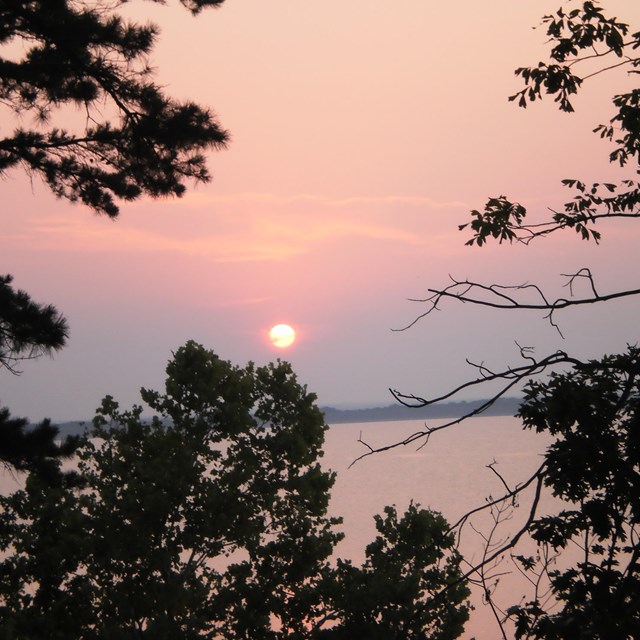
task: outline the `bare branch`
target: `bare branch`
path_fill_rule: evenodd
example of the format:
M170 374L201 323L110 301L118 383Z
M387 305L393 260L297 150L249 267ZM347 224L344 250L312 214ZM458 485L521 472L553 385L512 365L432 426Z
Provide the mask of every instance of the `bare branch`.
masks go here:
M470 576L469 581L478 585L482 588L483 596L483 602L490 607L502 636L503 640L508 640L504 626L505 613L495 602L493 595L498 586L501 577L510 573L509 571L498 572L496 570L503 560L502 556L490 566L482 564L478 571L479 578L475 579ZM513 510L503 503L491 508L493 522L488 535L484 534L471 525L484 541L483 550L483 562L492 550L504 544L504 540L495 541L495 537L501 525L512 518Z
M640 294L640 289L626 290L603 295L597 293L591 272L586 267L573 274L561 274L569 280L567 284L573 297L573 284L578 277L588 280L592 293L589 297L574 299L558 298L551 300L537 285L529 283L514 285L485 284L470 280L458 280L450 276L453 283L442 289L427 289L431 296L421 299L412 299L412 302L427 303L427 309L406 326L394 331L405 331L433 312L439 310L439 304L445 299L454 299L460 302L495 309L548 311L545 317L557 331L562 334L554 319L555 312L571 307L588 305L636 295ZM521 292L533 292L538 301L531 302L522 297Z
M536 481L535 492L527 519L524 525L518 531L515 535L493 552L485 556L481 562L474 566L466 573L464 577L468 577L479 572L482 568L490 564L507 551L514 548L522 537L524 535L529 532L530 526L534 522L539 504L545 474L537 472L532 478ZM499 504L499 502L494 502L494 504Z
M358 441L369 450L355 458L349 466L349 468L361 460L369 456L412 444L420 440L424 440L418 448L425 447L433 433L452 427L461 423L472 417L480 415L493 405L510 390L524 380L541 373L550 367L565 364L570 364L576 367L586 367L588 364L569 356L563 351L558 351L538 361L528 355L529 364L512 368L499 372L492 372L483 365L467 362L480 370L482 374L480 378L463 384L444 395L430 400L410 394L405 394L391 388L390 391L396 400L405 406L412 408L420 408L435 404L452 397L462 390L493 381L503 380L506 382L498 392L475 408L459 417L437 426L429 427L425 422L425 429L414 433L401 440L383 446L375 447L362 440L362 433ZM528 349L520 347L521 351Z
M512 490L510 488L507 484L504 478L495 468L497 462L494 458L493 462L486 466L486 468L490 469L497 477L505 488L506 492L510 494ZM515 494L511 500L515 501ZM515 506L515 502L512 502L512 506Z
M583 81L596 76L600 74L611 70L623 66L631 64L633 66L637 66L638 59L628 57L628 58L620 62L600 69L596 71L581 77Z
M509 491L505 494L496 499L488 499L485 504L475 508L469 511L459 518L448 530L453 531L462 527L468 521L471 516L491 508L507 501L512 500L535 482L544 477L544 473L546 466L546 461L524 482L517 485L514 489Z
M603 52L599 52L595 47L591 47L594 53L589 55L577 57L566 65L570 68L584 61L602 58L614 53L614 50L610 48ZM636 41L632 40L622 44L621 48L633 47ZM634 59L627 57L625 63L634 63ZM590 76L585 76L581 78L584 80Z
M536 360L530 356L526 357L532 363L498 372L491 371L483 364L477 364L467 360L467 363L481 371L481 377L462 384L445 394L429 400L412 394L406 394L390 389L390 391L399 402L408 407L414 408L425 407L450 399L462 391L485 383L500 380L508 380L517 383L528 377L539 374L549 367L561 364L570 364L576 366L587 366L584 362L568 355L566 352L560 350L540 360ZM510 384L500 392L488 400L486 405L466 415L463 419L480 413L490 406L514 384ZM531 348L525 347L519 347L523 353Z

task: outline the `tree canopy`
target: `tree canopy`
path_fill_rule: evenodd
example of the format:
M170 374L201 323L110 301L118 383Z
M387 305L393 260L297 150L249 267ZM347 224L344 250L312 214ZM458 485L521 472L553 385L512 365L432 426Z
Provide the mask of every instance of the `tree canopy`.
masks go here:
M640 584L640 492L640 353L637 346L625 346L620 353L587 360L562 350L539 357L530 347L520 347L522 363L494 369L483 363L473 364L479 376L437 399L394 391L399 402L420 408L449 398L464 390L484 388L488 383L499 384L499 391L473 412L381 448L385 449L417 442L483 411L507 392L524 387L524 397L517 415L524 427L552 437L537 471L513 485L497 473L506 491L463 516L453 527L459 531L474 513L490 512L495 530L510 517L517 504L530 490L524 525L497 544L490 533L481 562L471 562L467 577L480 585L498 620L502 637L507 639L506 621L511 621L517 639L640 638L640 611L637 606ZM488 241L528 243L571 228L586 241L600 241L601 233L594 225L640 216L640 183L637 179L640 159L640 90L635 88L613 97L614 114L609 123L597 125L593 132L614 145L608 159L627 173L619 183L563 179L562 184L573 192L572 200L553 210L551 220L529 222L527 208L503 195L491 197L482 211L471 211L472 220L459 228L473 232L466 245L484 246ZM586 1L571 10L564 7L542 19L550 47L550 60L515 70L525 87L509 99L523 107L550 95L564 112L573 112L573 98L592 77L621 68L634 78L640 71L640 34L618 19L608 17L597 2ZM600 294L591 271L586 267L566 276L571 296L553 299L536 283L515 284L485 283L469 278L453 278L446 287L431 288L422 302L426 307L413 324L438 311L446 302L455 301L513 312L538 308L562 335L559 317L568 306L587 310L593 305L640 294L639 288ZM506 598L487 577L505 572L496 564L510 555L533 589L528 597L502 608L497 603ZM562 502L555 512L541 508L541 498L546 492ZM536 553L518 554L518 544L527 538L535 543ZM574 288L586 283L588 295L574 298ZM627 338L633 345L636 335Z
M31 129L20 127L0 138L0 175L17 165L42 178L57 196L81 202L98 212L114 218L119 213L118 200L131 201L145 194L155 197L184 194L186 180L209 181L204 152L224 145L228 137L210 110L191 102L180 102L166 95L155 81L147 59L159 32L153 24L140 25L126 20L116 13L122 3L88 2L81 0L19 0L3 4L0 10L0 41L5 55L0 58L0 102L15 113L33 115L35 123ZM207 6L218 6L223 0L182 0L194 14ZM76 127L69 129L60 115L64 106L77 107Z
M0 366L16 374L16 366L19 361L38 357L61 349L66 343L68 335L68 326L66 321L52 305L44 305L34 302L26 291L14 289L12 285L13 278L9 275L0 276Z
M65 345L68 333L67 322L53 306L38 304L23 290L16 290L12 285L12 276L0 276L0 366L13 374L19 374L17 367L20 361L34 358L57 351ZM55 475L50 458L71 456L76 441L70 438L62 444L55 442L59 431L47 419L38 425L30 425L26 419L12 417L6 407L0 407L0 462L9 467L22 471L38 466L43 472L45 468Z
M330 559L335 545L341 538L339 518L328 516L327 507L335 475L319 466L326 426L312 394L299 384L288 363L280 362L263 367L236 367L190 341L169 361L164 393L142 389L141 396L155 416L146 420L140 405L124 412L111 397L106 397L95 419L93 430L76 451L82 487L64 478L54 486L35 468L29 474L24 488L0 499L0 629L6 638L36 639L55 638L172 638L281 639L402 638L449 640L460 636L468 614L468 590L462 577L454 537L441 515L412 506L402 515L393 506L376 519L377 537L367 549L364 566Z
M536 66L516 69L515 73L523 79L525 87L509 98L523 108L547 95L552 96L560 110L570 113L574 111L572 100L588 79L615 69L626 69L628 74L637 76L640 58L636 51L640 46L640 31L634 33L629 25L615 18L609 18L597 2L588 1L570 11L560 8L555 14L544 16L543 21L551 48L549 61L541 61ZM483 244L490 238L511 242L516 241L527 243L534 239L564 229L572 229L584 239L598 241L601 235L593 226L599 221L640 216L640 182L631 178L615 183L604 181L590 184L573 178L562 179L563 185L574 191L574 197L560 209L554 211L550 221L533 224L526 224L527 208L502 196L490 198L483 211L472 210L472 222L461 225L460 229L470 227L474 234L467 244ZM615 145L609 156L611 162L630 169L636 176L640 153L640 89L634 89L612 97L614 114L609 123L596 125L594 132Z
M208 107L172 99L156 82L148 58L159 32L154 24L136 24L123 18L117 11L127 1L47 0L13 0L0 4L0 104L5 112L18 117L5 119L16 124L15 130L0 129L0 177L18 167L42 179L56 196L84 204L96 212L114 218L118 215L120 203L142 197L182 196L188 181L205 182L209 180L205 152L223 147L229 137ZM35 304L26 292L12 289L12 275L0 276L0 367L16 372L14 365L21 359L32 358L61 349L68 336L68 323L53 306ZM36 428L40 444L33 450L36 431L27 437L28 421L12 418L4 409L0 418L0 460L21 467L32 448L37 459L44 449L54 454L56 429L49 424ZM225 0L180 0L194 15L207 7L216 7ZM31 124L28 128L21 124L28 117Z

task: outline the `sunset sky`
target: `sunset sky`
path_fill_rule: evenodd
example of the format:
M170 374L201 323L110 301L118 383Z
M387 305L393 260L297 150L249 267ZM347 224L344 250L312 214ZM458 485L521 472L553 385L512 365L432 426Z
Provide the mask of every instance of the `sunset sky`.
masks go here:
M590 131L612 116L610 97L630 85L623 73L599 76L587 82L572 115L560 113L550 101L522 110L506 100L521 87L512 70L544 59L546 48L540 17L558 8L557 0L436 3L428 0L326 0L319 2L284 0L229 0L219 9L193 17L178 4L131 3L126 10L137 19L157 21L162 31L152 59L160 82L172 96L210 106L232 136L228 149L211 154L212 183L191 188L183 199L129 203L115 222L53 197L37 179L14 170L2 180L1 273L13 273L15 286L26 290L38 301L56 304L72 327L69 346L53 357L23 364L19 378L1 371L0 401L16 415L59 420L90 418L104 395L111 394L126 407L138 400L139 387L161 388L170 352L192 338L238 364L286 358L323 405L390 404L389 386L428 397L439 394L475 374L465 363L465 357L498 368L519 362L515 341L535 348L540 357L563 347L588 358L637 341L638 302L629 301L558 316L565 340L537 313L514 315L451 305L404 332L391 331L407 325L424 307L407 299L423 297L428 287L446 285L449 276L510 284L533 281L566 296L561 275L588 266L595 272L601 294L636 284L638 226L617 223L602 227L603 243L596 248L569 232L529 246L464 247L467 236L456 228L491 196L505 195L524 204L541 217L570 198L561 178L612 181L628 175L608 164L609 147ZM271 325L288 322L298 331L298 339L288 350L277 350L267 339ZM635 0L604 1L608 11L640 29L640 4ZM0 129L5 136L16 123L1 110Z

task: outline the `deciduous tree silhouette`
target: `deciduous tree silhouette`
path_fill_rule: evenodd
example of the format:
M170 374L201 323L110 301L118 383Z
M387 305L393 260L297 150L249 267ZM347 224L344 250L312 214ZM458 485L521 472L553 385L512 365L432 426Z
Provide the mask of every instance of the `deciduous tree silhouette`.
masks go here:
M33 468L23 489L0 499L0 625L5 637L25 640L55 638L136 638L317 640L346 638L452 640L460 635L468 615L468 590L462 578L453 535L441 515L411 505L403 516L391 507L376 522L378 534L362 567L328 560L342 535L336 528L341 521L326 514L334 475L319 466L326 426L312 394L299 384L289 364L280 362L263 367L236 367L191 341L177 351L168 366L164 393L142 390L142 397L155 414L152 421L142 419L142 407L123 412L112 398L106 397L94 423L93 439L85 439L77 451L85 484L80 490L64 482L54 486ZM438 595L447 586L447 598Z
M640 438L640 349L630 345L620 354L584 361L561 351L537 358L529 348L519 348L524 363L494 371L483 364L473 364L479 376L438 399L392 391L398 400L409 406L428 406L469 388L497 382L501 387L481 408L439 427L428 428L405 440L375 449L370 447L364 455L417 442L425 442L435 431L451 427L489 407L495 400L525 381L524 398L517 415L525 427L553 438L536 473L511 487L500 477L506 492L464 515L451 529L459 531L476 512L489 511L497 527L526 491L531 491L524 524L515 534L496 545L488 534L483 560L470 566L467 576L481 583L501 625L507 618L514 622L516 639L640 638ZM597 126L594 131L615 145L609 159L637 176L617 183L603 182L590 184L570 178L561 182L575 193L571 200L553 213L550 221L529 224L525 207L502 196L490 198L483 211L472 211L472 221L459 227L474 232L467 244L481 246L491 239L525 244L571 228L585 240L598 242L602 236L593 226L622 219L640 217L640 183L637 179L640 156L640 89L614 96L615 114L609 124ZM553 97L562 111L573 112L572 98L590 77L622 67L635 77L640 71L640 34L616 18L608 18L597 3L588 1L571 10L561 9L543 19L551 45L550 60L533 67L515 70L526 86L510 99L524 107L548 94ZM540 309L559 331L558 314L570 305L588 309L590 305L639 294L640 288L599 294L592 273L585 268L567 276L568 297L553 299L537 284L506 285L453 278L449 286L429 289L425 310L415 322L439 310L445 302L454 301L515 312L528 309ZM512 605L501 614L485 577L496 562L510 554L533 586L533 597ZM542 513L539 500L545 491L564 501L558 512ZM537 544L536 555L517 554L517 545L527 536ZM557 565L550 562L570 549L580 549L579 560ZM573 286L584 281L589 291L586 297L573 298Z

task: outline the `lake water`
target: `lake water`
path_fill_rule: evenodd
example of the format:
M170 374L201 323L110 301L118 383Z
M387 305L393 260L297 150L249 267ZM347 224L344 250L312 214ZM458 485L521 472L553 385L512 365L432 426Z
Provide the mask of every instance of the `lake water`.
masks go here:
M331 509L333 514L343 516L346 538L337 548L338 555L362 562L364 558L364 549L375 537L373 515L382 512L385 505L395 504L402 513L412 499L423 507L439 511L452 523L472 508L482 505L486 496L501 496L504 490L499 478L485 466L496 461L495 467L511 488L528 477L541 465L541 455L548 441L543 436L523 431L519 421L511 417L477 417L449 429L434 433L426 446L420 449L417 443L368 457L349 467L354 460L367 450L358 442L360 438L375 447L398 441L424 428L424 421L385 422L335 425L327 433L323 465L337 472L337 479L332 495ZM485 640L501 637L494 618L476 590L471 598L475 607L463 638ZM516 604L527 591L526 584L509 563L500 569L511 572L501 577L495 599L506 607ZM482 538L467 526L461 540L461 549L468 559L477 559L483 548ZM522 506L501 529L502 536L516 532L526 515L526 500L523 496ZM476 528L483 533L490 529L490 518L476 519Z
M334 425L327 431L323 466L337 473L336 483L332 491L331 512L344 518L345 539L337 547L337 556L363 562L365 546L375 538L373 515L382 512L386 505L395 504L401 514L411 501L440 512L452 523L469 510L482 504L488 495L498 497L505 490L499 479L485 466L495 461L497 469L510 487L529 477L540 464L546 441L541 436L522 431L519 421L510 417L478 417L452 428L434 433L426 446L420 449L417 443L366 458L350 466L353 461L367 449L357 440L362 439L374 447L393 443L425 428L422 420ZM477 592L471 597L475 608L465 634L464 639L491 640L499 637L498 627ZM514 605L527 590L523 580L515 574L502 576L496 599L506 606ZM461 550L468 559L476 561L483 548L482 539L468 526L461 539ZM20 481L5 470L0 476L0 492L8 492L18 488ZM516 531L526 514L524 507L501 529L505 535ZM487 517L476 520L478 531L486 531L491 526ZM430 421L430 426L438 425L438 421Z

